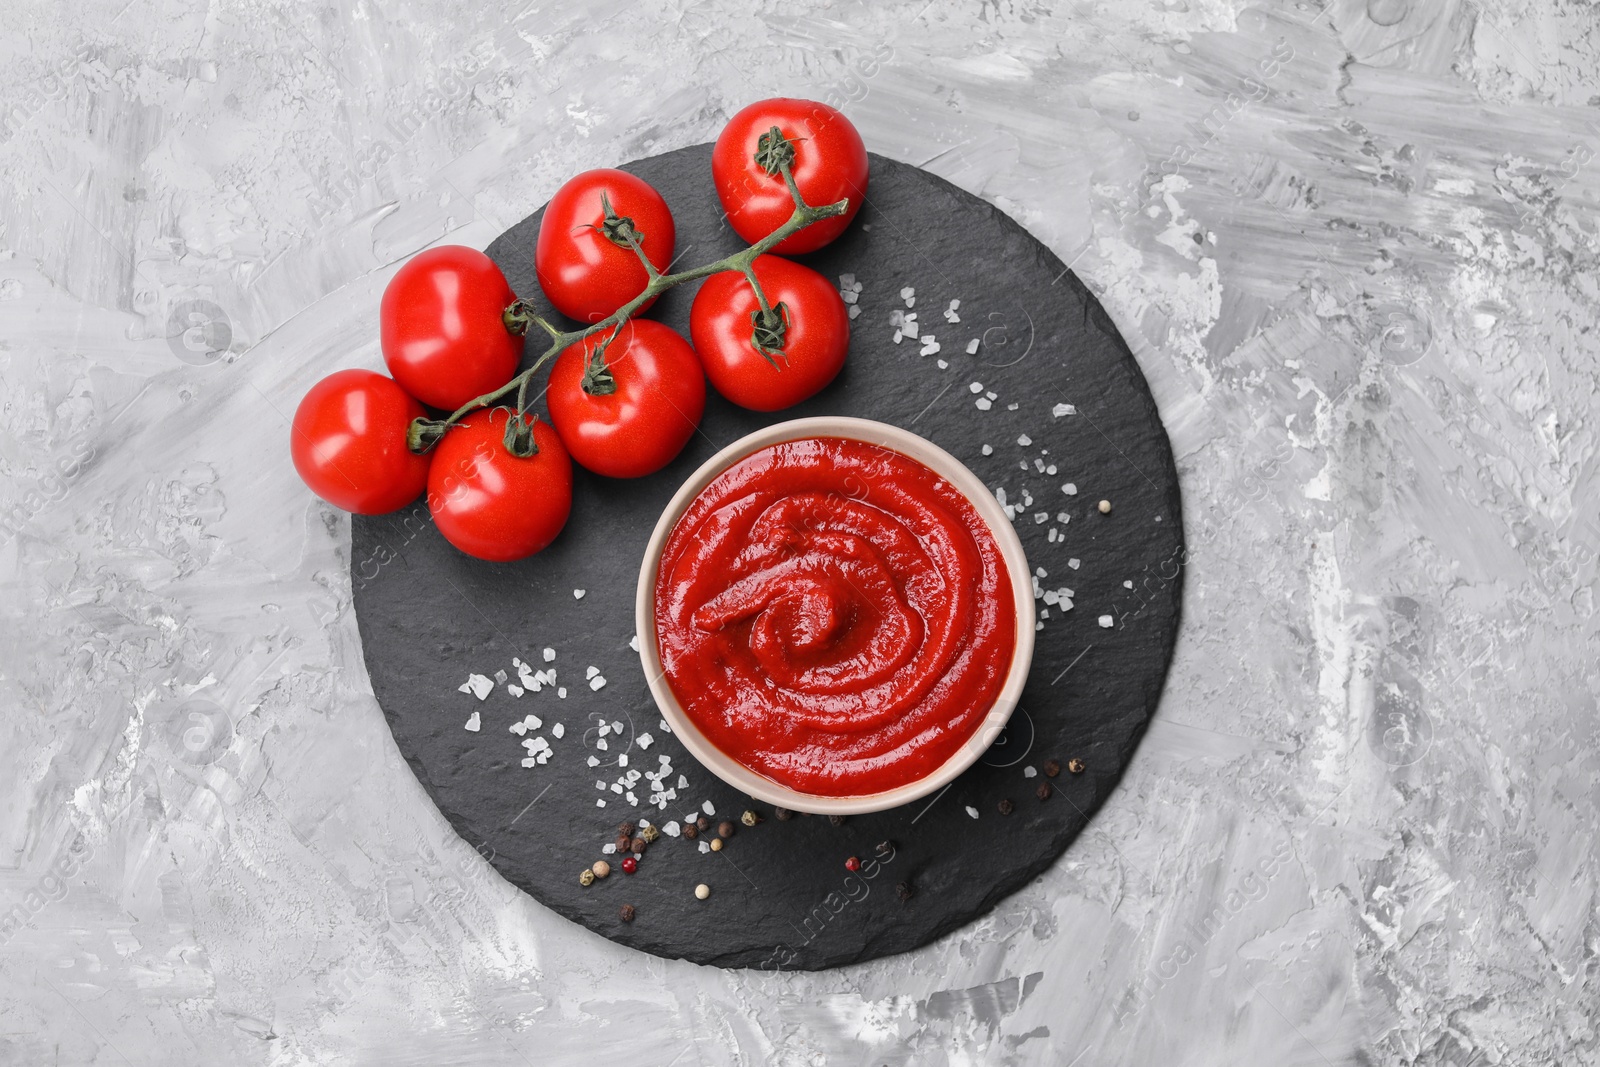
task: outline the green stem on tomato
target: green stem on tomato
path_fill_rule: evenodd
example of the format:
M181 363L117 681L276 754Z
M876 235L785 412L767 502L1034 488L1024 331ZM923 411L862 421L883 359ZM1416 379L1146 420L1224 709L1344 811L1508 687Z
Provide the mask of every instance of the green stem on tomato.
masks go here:
M797 207L785 224L743 250L713 262L672 274L660 274L649 261L631 231L624 234L626 241L644 263L650 280L642 291L611 315L580 330L562 331L533 312L531 307L519 299L504 313L508 330L523 334L529 324L537 323L551 336L551 344L529 367L498 388L466 402L442 421L422 418L413 421L407 434L408 446L414 452L427 452L447 430L472 412L492 405L516 390L518 416L524 412L527 388L534 375L561 351L605 329L613 329L613 341L622 326L653 299L676 286L727 271L738 271L750 280L763 310L756 313L770 326L775 315L782 323L782 312L769 306L752 272L754 261L796 232L819 221L846 214L850 206L849 199L814 207L803 200L786 161L780 168ZM762 352L771 361L772 353Z

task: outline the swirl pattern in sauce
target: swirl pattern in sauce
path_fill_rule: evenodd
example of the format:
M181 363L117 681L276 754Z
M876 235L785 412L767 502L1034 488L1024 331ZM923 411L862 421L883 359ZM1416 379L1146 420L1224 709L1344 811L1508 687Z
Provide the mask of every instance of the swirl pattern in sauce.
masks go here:
M855 796L880 792L924 778L948 760L976 731L1005 683L1015 643L1015 612L1006 564L996 541L970 501L932 470L897 451L849 439L817 437L771 445L730 466L699 494L671 531L660 562L655 600L658 645L667 681L687 715L717 748L780 784L816 796Z

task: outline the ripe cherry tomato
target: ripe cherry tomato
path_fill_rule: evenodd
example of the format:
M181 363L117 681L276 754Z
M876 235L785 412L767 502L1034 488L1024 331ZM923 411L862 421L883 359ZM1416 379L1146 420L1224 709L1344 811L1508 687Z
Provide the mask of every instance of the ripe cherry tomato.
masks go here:
M778 256L766 255L756 258L753 269L771 308L784 316L783 344L770 360L753 343L753 316L759 312L758 297L740 272L721 272L708 278L697 293L691 308L691 338L712 384L726 399L758 412L785 409L813 395L833 380L845 363L850 333L847 308L831 282L816 271Z
M626 228L618 220L631 220L632 230L645 254L658 271L665 271L671 261L675 242L675 223L665 201L653 187L634 175L616 169L596 169L575 176L559 189L544 211L536 246L535 263L539 285L559 312L586 324L604 319L641 293L649 281L645 268L623 236Z
M336 506L353 513L375 515L393 511L415 500L427 484L431 457L410 452L405 441L410 421L425 414L423 407L390 378L369 370L351 369L335 372L316 383L298 405L291 427L291 453L296 470L314 493Z
M412 396L433 407L451 410L506 383L516 371L523 349L523 337L510 331L501 317L516 298L500 269L484 253L468 247L449 245L422 251L403 266L386 287L380 307L381 347L390 373Z
M611 333L607 329L565 349L552 366L546 396L551 419L574 461L595 473L616 478L638 477L657 471L674 459L693 435L705 408L705 378L699 359L687 341L672 329L653 320L635 319L624 325L617 339L604 347L596 367L595 353Z
M821 220L781 241L772 251L785 254L805 253L822 247L842 234L861 206L868 183L868 157L860 133L842 113L822 103L800 99L778 98L753 103L734 115L715 143L712 164L713 181L731 226L751 244L769 235L791 217L795 205L769 146L762 141L775 126L792 147L791 173L802 196L809 205L822 206L847 198L851 202L845 215Z
M543 421L532 422L532 435L538 453L522 459L509 453L503 442L506 424L513 414L503 407L474 412L445 433L434 448L428 480L428 506L441 534L458 549L480 559L501 562L517 560L542 550L559 534L570 513L572 494L572 463L555 430Z

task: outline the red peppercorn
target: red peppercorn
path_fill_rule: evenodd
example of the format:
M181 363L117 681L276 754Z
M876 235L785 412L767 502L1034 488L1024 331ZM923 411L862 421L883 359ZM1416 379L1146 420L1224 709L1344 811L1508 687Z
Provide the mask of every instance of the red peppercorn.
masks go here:
M861 867L861 862L858 857L852 856L845 860L845 867L851 872L859 871Z
M624 873L632 875L637 870L638 862L634 856L630 855L624 858L621 862L621 867Z

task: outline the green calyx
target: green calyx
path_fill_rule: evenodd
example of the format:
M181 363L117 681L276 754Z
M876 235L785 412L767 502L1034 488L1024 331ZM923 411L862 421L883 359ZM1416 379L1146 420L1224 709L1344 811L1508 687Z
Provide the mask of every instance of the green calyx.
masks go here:
M596 346L586 362L584 374L581 383L581 388L586 395L597 396L606 396L614 394L617 388L614 377L610 371L605 358L606 344L601 344Z
M777 360L784 355L783 347L790 316L786 305L781 301L768 310L757 309L751 313L752 331L752 345L774 368L781 369Z
M758 145L754 160L768 175L777 176L786 168L793 165L795 158L794 144L784 136L780 128L774 125L758 139Z
M539 450L533 436L533 427L537 416L513 412L507 422L503 437L504 447L514 456L520 458L528 458L537 454Z
M604 217L598 230L611 242L623 248L632 249L637 245L642 245L645 236L638 231L631 217L616 215L606 193L602 193L602 205Z
M416 418L409 424L406 438L408 450L417 454L425 454L435 445L449 428L450 423L422 418Z

